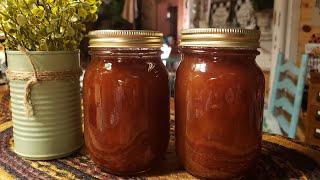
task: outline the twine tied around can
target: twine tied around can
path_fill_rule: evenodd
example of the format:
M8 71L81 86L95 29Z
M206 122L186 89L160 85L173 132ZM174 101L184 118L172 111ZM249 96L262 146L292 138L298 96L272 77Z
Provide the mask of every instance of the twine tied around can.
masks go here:
M27 58L31 65L33 70L33 72L22 72L6 70L6 74L10 81L11 80L18 80L27 81L27 82L24 89L24 106L26 110L27 116L29 117L34 115L34 108L31 99L31 95L32 87L36 84L42 81L66 80L70 80L70 81L74 82L78 81L80 76L82 72L80 69L76 70L54 71L50 71L38 72L38 71L29 51L26 48L22 47L18 47L19 51L23 53Z

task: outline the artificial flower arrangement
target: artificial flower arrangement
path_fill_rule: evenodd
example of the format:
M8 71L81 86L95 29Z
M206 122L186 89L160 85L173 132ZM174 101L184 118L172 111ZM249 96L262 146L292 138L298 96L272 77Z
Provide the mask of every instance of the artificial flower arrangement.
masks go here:
M5 39L4 43L8 65L7 75L9 80L14 133L14 151L19 155L28 159L45 160L57 158L65 156L80 148L83 143L83 138L81 122L81 101L79 77L81 73L79 61L79 45L86 33L86 25L97 20L97 11L101 3L100 0L0 0L0 30L4 33Z
M0 29L5 35L6 40L4 44L7 49L16 50L19 46L24 47L30 51L59 51L74 50L78 48L79 44L86 32L86 23L97 21L97 10L101 3L100 0L0 0Z

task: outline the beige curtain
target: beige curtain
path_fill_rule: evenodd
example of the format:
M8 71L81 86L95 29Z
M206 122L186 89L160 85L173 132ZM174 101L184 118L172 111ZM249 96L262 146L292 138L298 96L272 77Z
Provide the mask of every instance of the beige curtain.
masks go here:
M122 17L131 23L134 23L135 20L138 15L137 0L126 0L124 6L122 14Z

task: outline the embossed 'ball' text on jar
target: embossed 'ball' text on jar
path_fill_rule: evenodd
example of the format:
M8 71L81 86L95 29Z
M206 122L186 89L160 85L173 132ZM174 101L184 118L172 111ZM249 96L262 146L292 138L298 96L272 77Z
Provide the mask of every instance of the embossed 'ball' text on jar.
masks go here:
M177 154L181 162L189 173L195 176L205 178L219 178L226 179L245 176L246 172L253 166L260 154L261 150L264 97L264 77L262 71L256 64L255 59L258 54L260 32L255 30L211 28L209 29L190 29L182 31L181 35L180 50L182 61L177 71L175 95L176 147Z
M85 143L88 151L94 162L108 172L119 175L135 175L146 171L153 167L164 155L168 145L169 139L169 98L168 75L165 67L160 58L161 52L160 48L162 44L162 33L150 31L116 30L101 30L89 32L91 61L86 70L84 81L84 90L83 94L85 125L84 123Z

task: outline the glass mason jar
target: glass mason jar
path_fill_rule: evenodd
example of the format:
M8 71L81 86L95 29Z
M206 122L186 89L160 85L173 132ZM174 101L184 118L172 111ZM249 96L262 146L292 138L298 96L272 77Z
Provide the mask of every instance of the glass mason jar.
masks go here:
M119 175L134 175L146 171L156 164L163 156L167 148L169 140L169 98L168 75L167 71L160 58L161 53L160 48L162 44L162 34L157 32L149 31L113 30L101 30L89 32L91 61L86 70L84 81L83 97L84 103L84 122L85 143L90 156L94 162L108 172Z
M264 76L262 72L255 62L255 58L259 53L257 50L260 35L259 31L254 30L236 29L223 29L214 28L210 29L194 29L184 30L181 35L180 50L182 61L177 71L176 84L175 104L176 136L176 149L178 157L188 172L198 177L207 178L233 178L243 176L256 161L261 151L263 113L264 99Z

